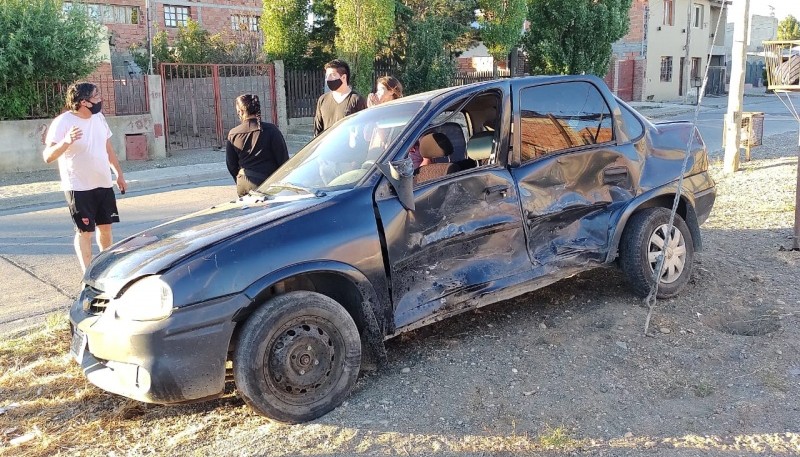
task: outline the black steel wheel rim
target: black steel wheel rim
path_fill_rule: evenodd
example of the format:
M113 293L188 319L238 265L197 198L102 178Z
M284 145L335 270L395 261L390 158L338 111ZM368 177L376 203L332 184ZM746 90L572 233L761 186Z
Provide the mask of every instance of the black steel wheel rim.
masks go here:
M321 318L307 316L290 322L283 326L280 331L275 333L269 344L265 359L263 376L272 393L284 402L295 405L308 405L323 399L331 392L341 375L344 359L344 340L333 324Z

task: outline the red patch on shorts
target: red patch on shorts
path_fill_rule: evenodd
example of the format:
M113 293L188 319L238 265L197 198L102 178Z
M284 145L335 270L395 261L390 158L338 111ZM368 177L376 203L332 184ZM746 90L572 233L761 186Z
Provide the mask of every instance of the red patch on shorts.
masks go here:
M88 226L90 222L91 221L87 218L82 218L82 220L83 224Z

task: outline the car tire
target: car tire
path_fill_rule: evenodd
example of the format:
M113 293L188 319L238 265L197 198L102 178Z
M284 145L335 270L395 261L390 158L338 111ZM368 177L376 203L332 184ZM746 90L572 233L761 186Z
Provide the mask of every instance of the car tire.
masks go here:
M620 247L620 266L636 294L642 297L648 296L654 281L653 276L658 256L665 241L671 210L661 207L653 207L638 211L631 216L624 230ZM690 279L693 267L694 247L692 236L687 225L680 215L676 214L673 223L673 231L670 241L672 245L665 256L661 279L658 286L657 298L661 299L675 296L684 288Z
M286 423L300 423L318 418L341 404L351 391L358 377L361 358L361 344L357 327L348 312L335 300L315 292L295 291L274 297L259 308L249 317L240 332L233 355L234 380L239 394L253 410L273 420Z

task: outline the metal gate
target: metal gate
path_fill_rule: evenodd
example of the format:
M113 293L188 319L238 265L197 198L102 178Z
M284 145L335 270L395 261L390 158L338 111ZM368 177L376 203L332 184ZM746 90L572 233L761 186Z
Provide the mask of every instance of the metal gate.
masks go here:
M635 68L635 61L632 60L619 61L618 86L617 93L618 97L624 101L633 101Z
M726 92L725 87L727 79L726 74L726 68L721 66L710 66L708 69L708 79L707 81L705 95L725 95Z
M235 111L234 102L239 95L248 93L258 95L260 101L262 118L277 124L277 112L274 65L270 64L252 64L240 65L218 64L183 64L161 63L161 71L167 151L203 148L223 148L227 132L240 123Z

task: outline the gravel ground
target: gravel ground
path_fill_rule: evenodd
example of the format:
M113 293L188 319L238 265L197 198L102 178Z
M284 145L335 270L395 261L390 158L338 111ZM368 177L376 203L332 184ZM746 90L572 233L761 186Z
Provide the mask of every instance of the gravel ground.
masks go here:
M292 426L275 424L253 414L233 392L223 399L181 407L148 406L109 395L105 404L94 405L90 413L123 416L126 426L114 431L114 443L96 443L83 452L65 448L64 455L352 456L357 455L444 456L604 455L693 456L800 455L800 290L800 253L784 250L791 246L797 163L796 132L767 138L737 174L722 177L719 157L712 160L719 193L713 213L702 229L705 250L697 254L692 282L678 298L658 302L651 321L651 336L642 334L648 309L631 294L620 271L605 268L578 275L536 292L446 320L388 341L389 368L362 376L347 403L312 423Z
M580 275L531 294L445 321L389 341L390 369L362 378L347 404L311 424L295 426L271 425L241 409L241 424L229 426L212 440L196 441L195 453L214 455L524 455L550 447L555 454L629 455L646 450L648 455L736 455L800 453L800 320L800 253L780 250L791 245L797 157L795 133L767 138L737 174L723 178L719 161L712 170L718 183L718 199L710 219L703 226L705 250L696 256L696 269L690 286L680 297L658 303L651 321L654 337L643 336L647 308L631 295L620 272L606 268Z

